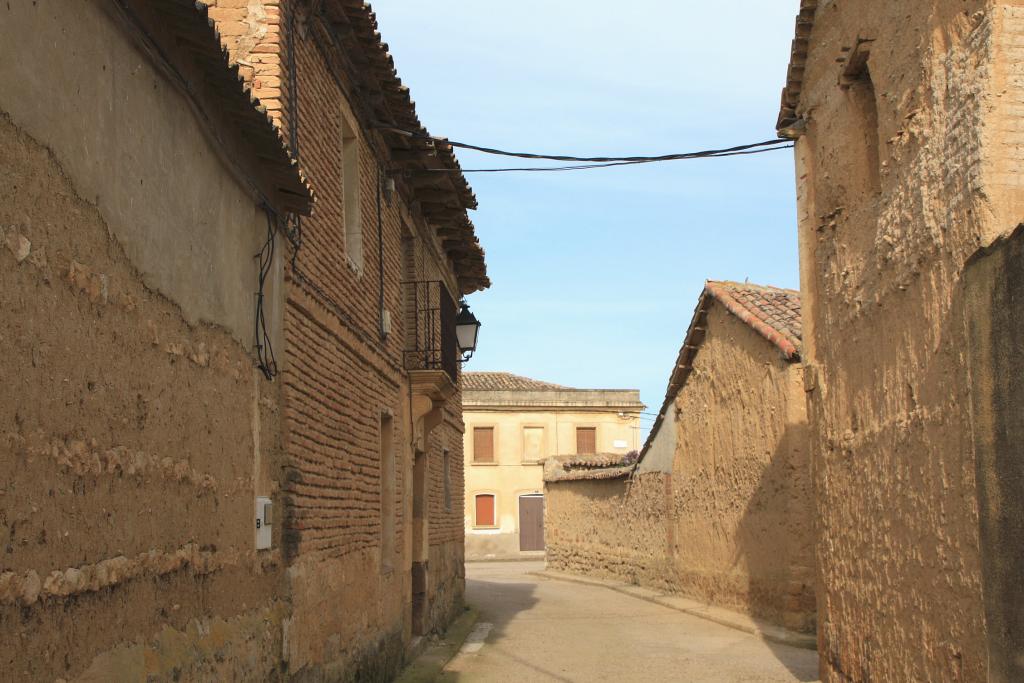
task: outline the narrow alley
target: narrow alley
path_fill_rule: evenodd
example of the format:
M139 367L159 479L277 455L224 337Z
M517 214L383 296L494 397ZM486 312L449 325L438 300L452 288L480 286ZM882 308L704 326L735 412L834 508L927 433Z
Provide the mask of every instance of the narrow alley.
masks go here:
M544 562L467 563L466 602L480 611L476 629L460 652L447 666L440 681L481 682L501 681L562 682L617 681L772 682L817 680L817 654L813 651L764 642L751 635L601 587L551 579L537 575Z

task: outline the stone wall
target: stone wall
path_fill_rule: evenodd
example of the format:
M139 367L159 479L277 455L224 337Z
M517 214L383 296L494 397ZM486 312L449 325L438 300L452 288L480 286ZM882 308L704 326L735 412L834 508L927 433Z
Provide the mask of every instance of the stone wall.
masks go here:
M807 128L797 147L804 331L821 552L819 556L822 673L824 680L985 680L989 673L982 557L1008 551L986 548L980 528L972 405L988 400L985 387L974 384L968 358L972 343L966 333L962 276L968 257L1018 225L1024 200L1019 180L1019 107L1024 98L1017 53L1024 28L1024 12L1017 2L952 1L905 3L864 0L846 3L820 3L811 36L800 106ZM843 62L861 39L867 65L849 70ZM840 77L844 69L852 72L844 87Z
M272 680L279 670L284 610L280 597L284 566L279 551L254 551L253 497L273 493L272 471L281 467L278 390L255 370L250 350L257 271L252 257L266 238L266 218L212 149L190 106L97 3L61 3L61 10L15 1L0 10L0 339L0 373L6 384L0 403L0 678L7 680L105 680L246 678Z

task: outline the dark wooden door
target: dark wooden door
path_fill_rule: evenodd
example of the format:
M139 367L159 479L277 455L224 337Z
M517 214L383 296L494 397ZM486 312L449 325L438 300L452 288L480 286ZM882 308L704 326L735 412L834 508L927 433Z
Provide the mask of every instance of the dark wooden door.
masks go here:
M544 536L544 496L520 496L519 503L520 551L541 551L545 549Z

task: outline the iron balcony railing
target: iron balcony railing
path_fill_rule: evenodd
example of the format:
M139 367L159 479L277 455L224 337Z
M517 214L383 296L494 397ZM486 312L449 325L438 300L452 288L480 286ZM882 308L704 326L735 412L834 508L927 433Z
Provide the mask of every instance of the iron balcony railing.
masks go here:
M406 349L404 355L404 365L407 370L418 370L429 369L445 371L453 382L457 382L457 365L458 357L456 327L457 305L441 281L407 281L402 283L405 293Z

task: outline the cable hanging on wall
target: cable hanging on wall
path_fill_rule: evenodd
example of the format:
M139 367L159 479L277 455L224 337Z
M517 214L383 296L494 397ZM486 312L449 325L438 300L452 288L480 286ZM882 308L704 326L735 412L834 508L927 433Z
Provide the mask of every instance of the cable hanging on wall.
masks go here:
M266 283L273 266L275 250L276 217L272 209L268 206L264 206L267 222L267 238L261 250L255 257L258 261L258 290L256 294L254 342L258 366L267 380L272 380L278 373L276 359L267 325L264 303Z

